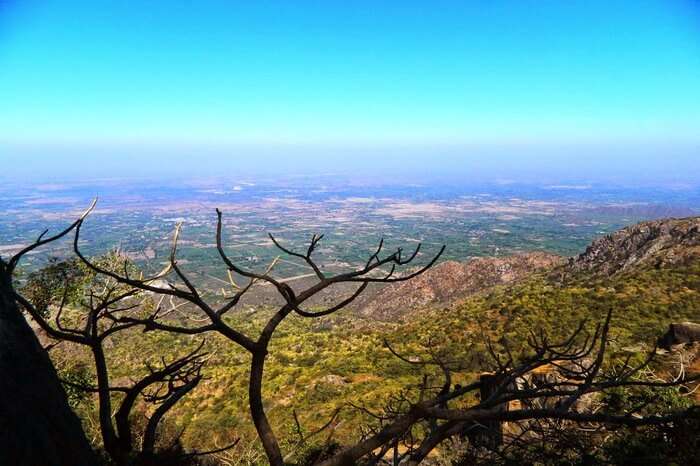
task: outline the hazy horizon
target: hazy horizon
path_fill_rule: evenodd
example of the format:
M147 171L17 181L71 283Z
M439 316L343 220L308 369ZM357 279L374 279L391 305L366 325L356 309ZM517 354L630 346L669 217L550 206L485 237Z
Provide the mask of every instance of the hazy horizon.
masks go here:
M283 176L335 173L356 178L445 180L454 182L597 183L636 185L699 185L700 176L700 9L696 1L602 1L490 3L478 2L403 2L399 4L288 2L233 3L210 1L195 4L147 3L135 8L115 2L0 2L0 179L32 183L118 177L143 178Z
M689 144L672 146L604 144L516 145L484 146L346 146L235 146L227 148L198 147L112 146L15 147L1 155L6 168L0 175L4 181L39 183L117 178L136 179L224 178L232 181L242 177L281 179L285 177L337 175L338 179L347 178L389 184L443 182L491 183L512 182L528 184L585 183L636 186L679 186L698 187L700 183L700 145Z

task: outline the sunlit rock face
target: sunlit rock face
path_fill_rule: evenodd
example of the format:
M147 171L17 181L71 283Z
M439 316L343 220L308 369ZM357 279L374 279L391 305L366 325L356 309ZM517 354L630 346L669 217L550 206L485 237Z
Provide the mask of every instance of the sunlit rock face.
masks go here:
M570 261L568 268L571 272L592 272L596 274L610 275L624 271L632 267L646 265L656 267L665 267L677 264L683 264L700 257L700 217L645 222L629 227L594 241L582 254Z

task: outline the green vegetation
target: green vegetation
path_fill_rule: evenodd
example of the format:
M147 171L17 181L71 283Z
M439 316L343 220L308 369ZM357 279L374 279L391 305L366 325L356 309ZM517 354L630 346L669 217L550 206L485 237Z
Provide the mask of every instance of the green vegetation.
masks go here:
M333 438L342 444L357 439L359 426L374 422L367 413L350 406L355 405L379 411L396 395L420 384L424 375L438 382L440 375L435 368L414 366L398 359L384 346L385 339L401 353L420 358L429 348L461 362L453 383L471 382L479 373L489 369L486 353L489 340L501 350L510 349L514 354L527 353L526 341L532 329L543 329L554 338L569 335L583 318L597 323L609 309L613 308L613 345L609 364L622 357L642 357L669 323L700 317L700 262L673 268L641 268L609 278L580 277L561 282L549 275L534 276L522 284L494 289L447 308L429 310L402 325L362 320L346 311L321 319L288 318L279 328L273 340L265 376L264 397L273 426L288 449L296 449L297 458L312 455L325 440L325 436L299 443L292 411L297 412L302 428L311 431L323 425L337 409L342 408ZM247 405L248 355L218 335L206 335L206 348L210 353L203 382L168 415L162 441L166 442L181 433L184 446L202 449L217 448L239 437L243 439L236 454L245 452L252 461L260 457ZM186 353L199 343L203 336L191 337L160 332L128 331L105 343L114 381L124 380L145 373L146 363L155 364L163 357L169 358ZM91 379L89 354L65 342L50 353L65 378ZM77 395L72 397L90 438L99 439L95 397ZM240 310L228 319L247 334L256 335L271 310ZM612 457L634 444L617 440L607 454ZM610 403L630 403L630 399L615 399L611 393ZM144 416L149 408L144 404L136 412ZM652 437L658 433L644 431Z

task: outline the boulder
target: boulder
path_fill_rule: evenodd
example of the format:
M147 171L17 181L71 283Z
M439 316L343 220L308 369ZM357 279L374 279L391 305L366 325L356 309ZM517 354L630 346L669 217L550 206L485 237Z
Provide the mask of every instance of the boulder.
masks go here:
M683 344L687 344L696 342L700 342L700 324L688 322L670 324L667 332L662 337L658 339L658 346L664 349L670 350L672 346Z

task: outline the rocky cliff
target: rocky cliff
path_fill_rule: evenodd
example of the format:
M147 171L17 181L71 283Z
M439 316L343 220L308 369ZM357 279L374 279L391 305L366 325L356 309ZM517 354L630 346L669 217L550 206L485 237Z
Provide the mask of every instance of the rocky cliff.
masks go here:
M579 274L583 272L598 275L612 275L639 266L666 267L689 262L700 257L700 217L645 222L631 226L596 240L579 256L570 260L566 268L569 273Z
M356 302L353 307L361 314L376 319L388 321L408 317L430 306L448 305L474 294L485 292L496 286L516 283L534 273L551 271L551 279L557 282L572 277L610 276L638 267L671 267L700 259L700 217L670 219L640 223L595 240L583 253L566 261L563 257L541 252L523 254L500 258L479 258L464 262L448 261L439 264L420 276L409 281L375 288Z

